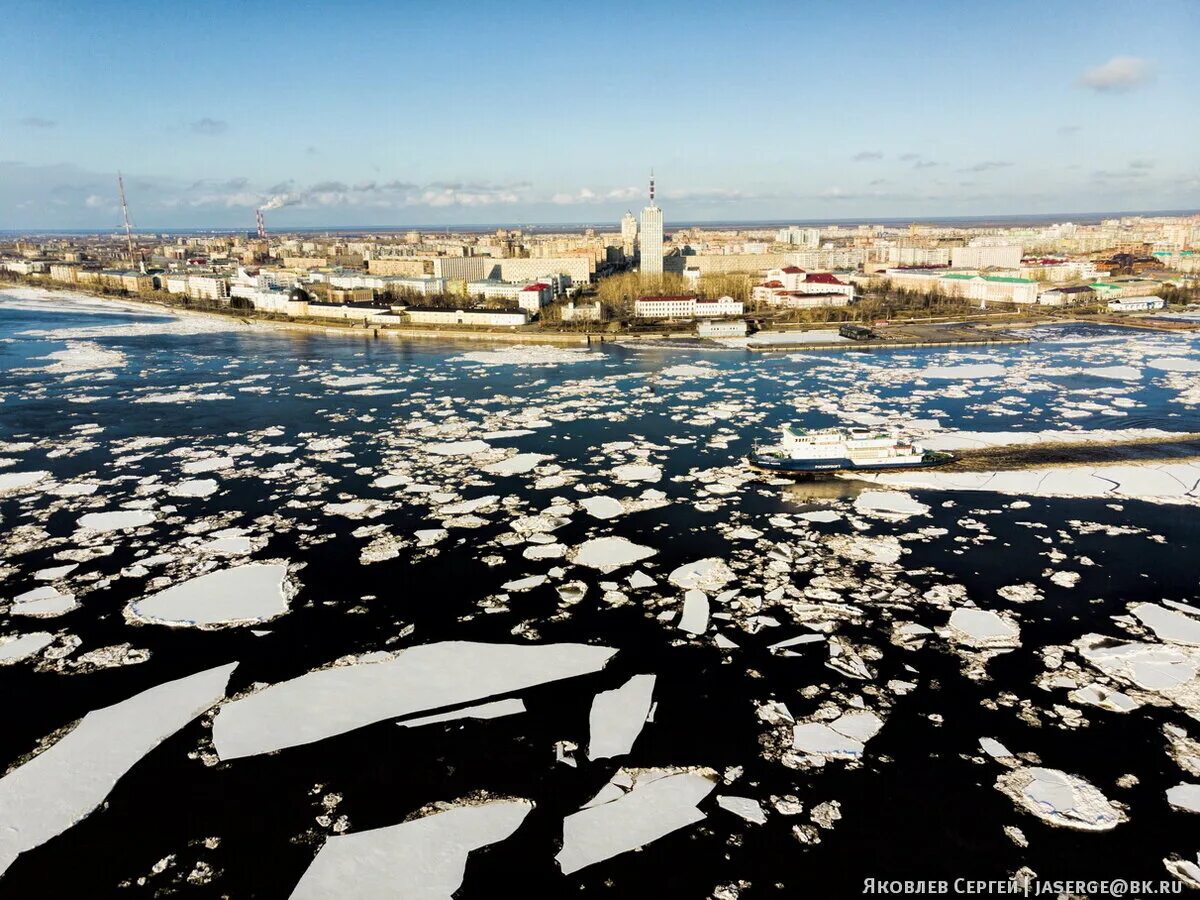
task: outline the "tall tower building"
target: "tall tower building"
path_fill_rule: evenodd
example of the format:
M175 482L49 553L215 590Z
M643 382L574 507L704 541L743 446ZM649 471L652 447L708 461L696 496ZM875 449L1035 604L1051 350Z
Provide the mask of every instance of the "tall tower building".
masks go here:
M661 275L663 271L663 211L655 205L655 190L653 173L651 173L649 193L649 205L641 211L640 259L639 270L641 274L652 275Z
M637 220L631 211L627 211L623 217L620 226L621 232L622 250L626 259L632 259L636 251L637 246L638 228Z

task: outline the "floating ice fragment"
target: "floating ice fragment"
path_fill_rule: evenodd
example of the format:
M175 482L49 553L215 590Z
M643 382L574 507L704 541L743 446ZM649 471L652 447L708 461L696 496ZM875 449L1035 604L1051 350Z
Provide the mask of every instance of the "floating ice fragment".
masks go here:
M645 722L650 711L653 690L656 678L653 674L634 675L620 688L596 694L592 704L589 719L590 740L587 751L588 759L593 760L623 755L629 753Z
M173 496L180 497L206 497L217 491L218 483L211 479L196 479L185 481L171 487L168 492Z
M644 482L654 483L660 481L662 476L661 468L655 465L641 464L625 464L613 468L613 477L618 481L623 483Z
M221 759L226 760L310 743L388 718L396 718L424 710L458 705L600 670L616 651L612 648L579 644L511 645L451 641L408 648L383 661L357 663L319 670L274 685L222 706L214 719L213 742Z
M1083 779L1058 770L1039 767L1020 767L1001 774L996 783L997 788L1035 816L1051 825L1087 831L1105 831L1114 828L1127 817L1099 791Z
M1130 612L1145 625L1152 629L1159 638L1167 642L1192 646L1200 646L1200 621L1176 611L1151 603L1140 603L1130 607Z
M1006 758L1014 756L1004 745L997 740L989 737L983 737L979 739L979 746L987 755L993 758Z
M589 540L570 551L568 558L575 564L589 567L607 573L657 554L654 549L633 543L623 537L609 536Z
M1200 813L1200 784L1188 783L1182 783L1167 789L1166 794L1168 802L1172 807L1194 813Z
M504 590L515 591L526 591L543 584L547 581L547 576L540 574L533 575L507 582L502 585Z
M697 589L708 591L717 591L736 577L724 560L716 557L711 557L692 562L679 567L672 571L668 578L671 583L683 589Z
M1140 708L1140 704L1122 692L1110 689L1098 683L1092 683L1072 692L1068 695L1071 700L1077 703L1084 703L1117 712L1129 712Z
M702 634L708 628L709 610L709 603L707 595L703 591L692 589L685 593L683 607L678 626L682 630L694 635Z
M509 698L437 714L404 720L396 724L405 727L415 727L464 719L489 719L524 713L526 709L524 702L518 698Z
M0 637L0 665L6 665L18 662L28 658L38 653L54 641L54 635L47 632L33 632L24 634Z
M35 485L51 473L45 471L23 471L15 472L0 473L0 496L9 493L14 493Z
M480 440L465 440L453 442L427 445L426 450L430 453L442 456L452 456L471 455L484 452L491 449L490 445Z
M627 583L631 589L641 589L655 586L657 582L639 569L627 577Z
M1019 627L993 611L962 607L952 611L948 624L951 635L957 643L978 648L1003 648L1019 646Z
M583 498L578 502L590 516L600 519L609 519L623 514L625 510L620 500L611 497L602 495Z
M21 852L37 847L85 817L102 802L117 781L147 753L223 697L228 679L238 663L230 663L153 687L117 704L89 712L71 731L36 756L0 779L0 809L6 810L4 828L0 830L0 874L6 870Z
M764 824L766 820L766 814L758 801L751 798L729 795L717 795L716 802L721 808L736 815L753 824Z
M204 458L192 460L183 464L181 469L184 474L197 474L225 469L234 465L234 459L229 456L213 456Z
M796 724L793 728L793 748L812 755L854 759L861 756L865 748L862 741L839 732L824 723L816 722Z
M131 602L126 609L126 619L138 622L210 629L237 625L260 624L287 613L289 600L296 594L296 586L289 581L286 564L251 563L246 565L211 572L171 586L156 593Z
M554 458L550 455L534 453L521 453L501 461L483 466L483 471L495 475L513 475L527 473L545 461Z
M107 512L85 514L77 520L77 525L81 528L99 532L105 532L138 528L149 524L157 519L155 513L148 510L120 510Z
M887 518L906 518L916 515L923 515L929 512L930 507L916 500L908 493L897 491L864 491L855 498L855 508L859 513L868 514L875 513Z
M291 894L292 900L321 900L346 897L350 891L356 897L401 897L405 900L449 900L462 884L469 852L505 839L515 832L534 805L528 800L505 800L453 808L397 825L329 837Z
M54 586L46 586L23 593L15 598L9 612L13 615L26 615L36 617L55 617L73 610L79 606L73 594L60 592Z
M674 831L704 819L705 815L695 807L715 788L716 774L708 770L674 772L670 770L642 770L633 775L622 770L614 779L632 780L631 787L611 800L588 806L564 819L562 848L556 857L563 873L568 874L617 855L638 848Z
M919 377L926 379L980 379L998 377L1002 377L1006 370L1004 366L996 364L969 364L953 366L930 366L919 373Z

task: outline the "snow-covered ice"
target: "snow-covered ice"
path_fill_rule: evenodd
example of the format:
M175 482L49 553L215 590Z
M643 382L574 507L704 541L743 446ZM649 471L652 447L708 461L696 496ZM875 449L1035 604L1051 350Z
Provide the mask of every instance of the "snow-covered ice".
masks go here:
M0 809L4 810L5 825L0 831L0 873L4 873L20 853L36 847L70 827L100 805L118 780L147 753L223 697L229 677L238 663L230 663L153 687L117 704L88 712L72 730L32 759L0 778Z
M279 683L223 705L214 719L213 742L221 759L227 760L310 743L385 719L467 703L545 683L600 670L616 651L612 648L579 644L512 645L450 641L408 648L383 661L361 662L322 669Z
M629 753L645 722L650 710L655 679L654 674L640 674L632 677L619 688L598 693L593 700L589 718L590 739L587 750L587 757L593 760L623 755Z
M131 602L125 612L130 620L148 623L205 628L214 628L235 625L258 624L269 621L287 612L289 601L297 590L289 580L287 566L281 563L251 563L242 566L210 572L169 587L161 591Z
M290 896L294 900L331 900L345 897L378 898L393 897L408 900L449 900L462 883L470 851L504 840L517 830L534 805L528 800L500 800L483 803L461 805L396 825L328 837Z
M639 848L665 835L706 818L696 807L715 788L715 774L703 771L639 770L630 781L629 774L620 773L614 782L623 774L629 789L617 788L614 799L589 805L565 818L563 825L563 845L556 858L564 874L568 874L625 852Z

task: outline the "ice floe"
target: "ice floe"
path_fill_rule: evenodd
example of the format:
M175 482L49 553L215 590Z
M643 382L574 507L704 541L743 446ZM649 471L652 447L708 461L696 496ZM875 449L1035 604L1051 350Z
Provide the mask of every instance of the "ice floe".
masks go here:
M287 565L283 563L252 563L207 573L131 602L126 609L126 619L137 622L203 628L217 628L238 625L258 624L269 621L287 612L289 602L298 588L289 578Z
M717 795L716 800L719 807L753 824L764 824L766 820L766 814L758 801L751 798L729 795Z
M0 637L0 665L7 665L24 660L40 652L52 643L55 639L53 634L46 632L32 632L27 634L13 635Z
M621 567L635 563L655 555L657 551L649 547L636 544L622 537L610 536L591 539L568 552L568 559L575 564L596 569L604 573L612 572Z
M991 378L1004 376L1006 370L1005 366L997 364L963 364L965 365L931 366L919 372L920 377L926 379L958 379L969 380Z
M569 874L622 853L639 848L667 834L704 819L705 815L696 806L711 793L716 783L716 774L710 770L691 770L649 769L619 772L602 793L583 809L566 817L563 824L563 845L556 858L564 874Z
M317 900L346 897L348 891L359 897L401 897L410 900L449 900L463 882L469 852L506 839L517 830L534 805L528 800L501 800L460 805L393 826L328 837L290 896L294 900Z
M995 786L1008 796L1017 804L1048 824L1085 831L1109 831L1126 819L1125 814L1102 794L1099 790L1083 779L1055 769L1039 767L1019 767L1000 775Z
M928 513L930 507L916 500L908 493L896 491L864 491L855 498L854 507L860 513L881 515L885 517L904 518Z
M98 532L105 532L135 529L145 526L155 521L157 517L153 511L147 510L117 510L106 512L85 514L78 519L77 523L80 528Z
M405 727L418 727L430 724L436 724L474 718L478 720L498 718L527 712L524 702L517 697L500 700L436 714L403 720L396 724Z
M615 757L629 753L645 722L650 711L655 678L653 674L634 675L621 687L597 694L593 700L589 718L590 739L587 750L587 755L590 760Z
M157 745L221 699L236 662L155 686L117 704L89 712L72 730L38 754L0 779L0 809L5 810L5 826L0 831L0 874L6 870L20 853L38 846L70 827L100 805L119 779Z
M425 710L463 704L549 682L598 671L616 651L612 648L579 644L509 645L453 641L411 647L381 661L359 662L318 670L271 686L221 706L214 720L213 742L222 760L264 753L319 740L388 718L396 718Z
M451 357L451 361L471 362L488 365L549 366L587 361L591 358L589 349L581 349L528 345L516 346L469 352L456 357Z

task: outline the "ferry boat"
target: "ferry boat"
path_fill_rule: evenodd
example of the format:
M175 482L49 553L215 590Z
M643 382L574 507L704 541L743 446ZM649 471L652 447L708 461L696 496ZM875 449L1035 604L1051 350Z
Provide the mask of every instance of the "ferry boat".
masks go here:
M829 473L843 471L925 467L942 464L953 459L952 454L929 451L895 432L858 428L834 428L807 430L790 424L783 426L780 443L767 446L755 446L747 461L754 467L769 472L783 474Z

